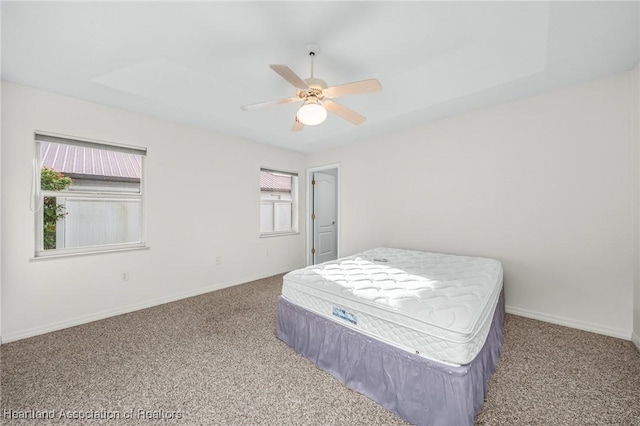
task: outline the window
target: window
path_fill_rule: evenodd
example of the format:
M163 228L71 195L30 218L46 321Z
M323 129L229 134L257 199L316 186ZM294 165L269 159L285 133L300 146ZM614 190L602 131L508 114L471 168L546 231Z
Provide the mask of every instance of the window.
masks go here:
M298 233L297 201L298 185L298 174L266 169L260 169L260 190L261 212L260 229L261 235L272 235Z
M143 216L143 166L147 149L121 146L36 133L36 166L34 172L34 209L36 220L36 257L52 255L71 254L144 247Z

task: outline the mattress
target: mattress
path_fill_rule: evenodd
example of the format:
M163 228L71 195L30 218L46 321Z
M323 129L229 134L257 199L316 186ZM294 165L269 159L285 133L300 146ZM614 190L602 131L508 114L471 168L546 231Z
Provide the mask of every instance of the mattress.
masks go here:
M378 248L355 255L292 271L283 277L282 298L303 308L399 348L425 358L454 365L462 365L470 363L480 351L486 339L502 287L503 273L501 263L493 259L386 248Z

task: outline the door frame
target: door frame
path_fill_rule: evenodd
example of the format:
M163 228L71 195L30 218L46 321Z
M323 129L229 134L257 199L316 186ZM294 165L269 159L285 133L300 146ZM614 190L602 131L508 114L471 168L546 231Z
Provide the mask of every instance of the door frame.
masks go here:
M313 240L313 224L311 217L313 210L313 186L312 188L313 173L329 170L336 170L336 243L337 257L340 258L340 241L341 219L340 214L341 210L340 203L340 163L327 164L329 165L312 167L306 169L307 195L305 216L306 230L305 258L307 266L313 264L313 258L311 253Z

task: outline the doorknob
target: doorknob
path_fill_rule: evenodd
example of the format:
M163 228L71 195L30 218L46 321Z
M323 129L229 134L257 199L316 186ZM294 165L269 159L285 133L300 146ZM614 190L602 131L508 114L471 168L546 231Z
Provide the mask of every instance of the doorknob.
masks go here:
M335 221L332 221L332 225L335 225Z

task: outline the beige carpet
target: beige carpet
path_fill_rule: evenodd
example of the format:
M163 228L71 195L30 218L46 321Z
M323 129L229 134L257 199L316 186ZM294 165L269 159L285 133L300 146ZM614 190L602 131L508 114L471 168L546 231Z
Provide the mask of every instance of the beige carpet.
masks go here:
M276 276L192 298L8 344L0 348L2 424L145 424L176 424L221 425L234 424L393 425L406 423L367 398L350 390L297 354L274 336L275 311L282 277ZM640 354L630 342L566 328L507 314L505 325L505 344L498 368L491 381L484 409L475 419L481 425L640 425ZM54 420L8 419L12 416L54 416ZM76 420L72 417L98 417Z

